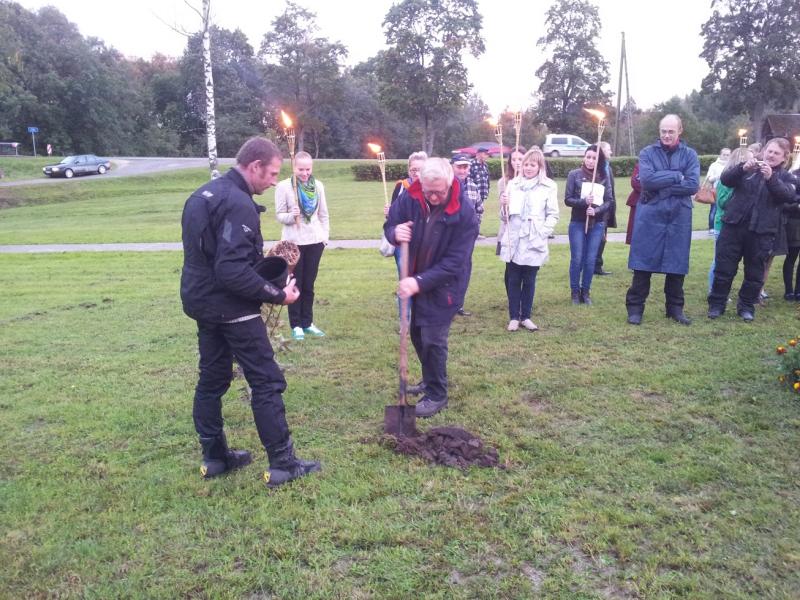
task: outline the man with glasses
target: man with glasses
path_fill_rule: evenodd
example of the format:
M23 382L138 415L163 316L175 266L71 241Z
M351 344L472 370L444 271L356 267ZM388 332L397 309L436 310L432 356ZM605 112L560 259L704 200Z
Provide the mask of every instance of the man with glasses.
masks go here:
M636 210L628 266L633 272L633 280L626 296L628 324L637 325L641 323L645 302L650 290L650 281L653 273L665 273L664 291L667 317L683 325L692 323L684 313L684 277L688 273L692 226L692 197L699 189L700 166L696 152L681 140L682 124L680 117L670 113L662 119L659 126L659 140L643 149L639 157L639 174L642 190Z
M421 364L423 380L419 393L425 393L416 406L416 416L430 418L448 405L448 385L446 369L449 329L454 316L463 303L467 273L465 267L471 254L478 228L474 208L466 199L449 163L443 158L428 158L423 165L420 176L392 205L384 229L385 237L394 245L408 242L408 275L398 283L398 295L402 298L414 298L410 327L410 336Z

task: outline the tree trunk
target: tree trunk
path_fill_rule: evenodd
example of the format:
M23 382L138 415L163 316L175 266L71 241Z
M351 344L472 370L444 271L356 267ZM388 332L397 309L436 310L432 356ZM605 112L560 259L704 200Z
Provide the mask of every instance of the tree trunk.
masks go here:
M428 156L432 156L434 134L429 115L424 115L424 122L422 142L422 150L428 154Z
M203 33L202 40L206 98L207 143L210 172L212 179L219 177L217 154L214 90L210 43L210 0L203 0Z
M305 128L298 128L297 139L297 152L304 151L305 135Z
M753 135L752 142L760 142L762 134L762 127L764 119L765 107L764 101L759 99L752 107L750 112Z

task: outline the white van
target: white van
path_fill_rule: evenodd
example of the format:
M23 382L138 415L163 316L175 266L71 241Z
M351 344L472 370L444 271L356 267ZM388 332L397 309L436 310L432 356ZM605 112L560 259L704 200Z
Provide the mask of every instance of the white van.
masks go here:
M543 153L547 156L553 157L566 156L583 156L590 143L577 136L569 134L547 134L543 149Z

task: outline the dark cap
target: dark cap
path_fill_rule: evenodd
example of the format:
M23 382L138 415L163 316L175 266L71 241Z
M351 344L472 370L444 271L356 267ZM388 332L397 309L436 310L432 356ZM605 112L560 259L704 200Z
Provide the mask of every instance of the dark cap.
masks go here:
M489 149L488 148L484 146L480 146L479 148L478 146L477 152L484 152L488 153L489 151Z
M455 153L451 158L451 163L455 165L458 164L471 164L471 157L464 153Z

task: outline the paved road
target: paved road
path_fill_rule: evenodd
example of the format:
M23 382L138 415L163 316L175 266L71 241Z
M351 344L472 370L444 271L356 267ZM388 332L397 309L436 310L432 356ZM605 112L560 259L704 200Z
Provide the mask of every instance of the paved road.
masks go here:
M169 251L182 251L182 245L178 242L166 242L162 243L120 243L98 244L52 244L30 245L0 245L0 254L51 253L80 252L146 252ZM327 248L332 249L362 249L379 248L380 240L331 240ZM608 242L625 242L625 232L613 232L608 234ZM496 246L497 237L489 237L476 241L477 246ZM705 230L693 232L692 239L703 240L708 240L712 239ZM555 244L568 244L568 235L558 235L550 241Z
M65 183L69 184L76 181L96 181L111 177L120 177L140 175L191 168L208 168L208 158L148 157L115 157L110 159L114 167L104 175L96 175L76 177L70 180L63 178L50 178L43 175L37 179L20 180L9 182L0 182L0 187L8 187L30 185ZM234 158L221 158L218 165L225 166L234 164Z

